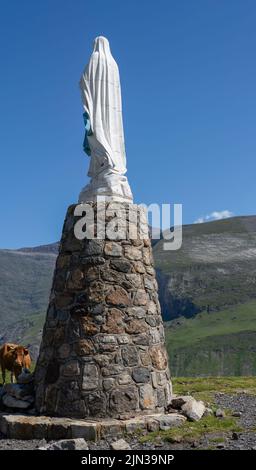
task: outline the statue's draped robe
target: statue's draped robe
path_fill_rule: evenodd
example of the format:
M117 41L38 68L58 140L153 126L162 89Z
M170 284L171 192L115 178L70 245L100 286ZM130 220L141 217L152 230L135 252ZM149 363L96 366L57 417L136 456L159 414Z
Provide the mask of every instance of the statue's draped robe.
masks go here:
M122 175L126 173L126 161L123 126L120 80L118 67L114 59L111 54L108 40L102 37L97 37L94 44L94 49L89 62L85 69L80 81L84 110L89 116L92 135L87 135L88 142L91 150L91 159L88 176L96 177L103 172L107 172Z

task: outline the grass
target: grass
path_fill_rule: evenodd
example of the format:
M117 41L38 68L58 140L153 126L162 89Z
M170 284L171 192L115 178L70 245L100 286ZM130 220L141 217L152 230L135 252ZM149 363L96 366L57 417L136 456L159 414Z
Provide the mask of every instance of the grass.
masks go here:
M162 440L169 442L176 442L180 440L185 441L191 441L195 439L199 439L206 434L218 433L223 432L223 433L230 432L237 432L241 431L241 427L237 425L237 421L234 417L229 417L220 419L213 416L207 416L196 422L191 422L187 421L179 427L175 427L165 431L158 431L145 435L140 438L141 443L146 442L154 441L156 437L160 436Z
M203 401L212 405L214 404L214 397L215 393L220 392L227 394L236 394L245 391L249 394L256 395L256 377L192 377L180 377L172 379L174 393L180 395L184 395L188 394L193 396L195 398Z
M153 442L158 439L174 443L184 441L190 442L201 438L207 434L210 442L217 444L225 441L225 434L232 432L240 432L242 429L237 422L236 418L232 416L230 410L225 410L226 418L218 418L213 415L206 416L196 422L187 421L180 426L164 431L157 431L140 437L140 442ZM216 392L222 392L228 394L235 394L245 390L250 394L256 394L256 377L208 377L204 378L184 377L173 378L173 383L174 393L178 395L192 394L195 399L201 399L210 405L213 409L216 408L214 397Z

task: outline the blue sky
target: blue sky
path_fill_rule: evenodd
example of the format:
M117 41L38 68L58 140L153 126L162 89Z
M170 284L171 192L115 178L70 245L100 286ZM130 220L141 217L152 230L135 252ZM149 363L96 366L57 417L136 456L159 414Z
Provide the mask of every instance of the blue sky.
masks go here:
M67 205L76 202L81 188L87 181L88 157L82 152L83 132L82 108L78 84L81 73L91 53L93 38L104 34L110 41L112 52L119 65L121 77L125 134L128 163L128 177L137 203L183 203L184 223L190 223L199 218L217 211L227 210L237 215L255 214L256 134L256 60L256 2L252 0L133 0L126 1L113 0L11 0L1 3L0 28L0 100L1 104L0 147L1 164L0 179L0 204L1 218L0 247L32 246L57 240L60 236Z

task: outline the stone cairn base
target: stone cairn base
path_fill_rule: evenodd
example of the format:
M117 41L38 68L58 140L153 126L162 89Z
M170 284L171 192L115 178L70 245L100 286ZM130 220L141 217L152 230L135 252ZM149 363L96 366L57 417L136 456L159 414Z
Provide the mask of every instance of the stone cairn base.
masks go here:
M40 414L83 419L88 418L112 418L123 419L144 414L163 413L170 402L171 392L170 378L164 339L164 332L157 292L157 287L150 240L131 236L136 228L136 221L127 235L126 223L129 209L136 215L142 213L138 205L108 202L106 224L112 219L110 215L117 210L121 211L120 223L124 230L122 238L114 241L107 239L77 239L74 234L74 226L79 219L74 213L76 205L69 206L65 220L59 254L57 259L50 299L35 376L36 398L36 409ZM94 212L95 222L100 213L99 204L89 203Z

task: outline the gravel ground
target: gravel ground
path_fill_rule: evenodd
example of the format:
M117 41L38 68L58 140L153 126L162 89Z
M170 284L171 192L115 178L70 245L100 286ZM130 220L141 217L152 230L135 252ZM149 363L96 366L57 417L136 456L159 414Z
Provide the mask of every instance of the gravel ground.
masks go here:
M228 450L256 450L256 397L245 393L237 395L229 395L218 393L216 396L216 404L222 409L231 410L236 417L238 425L240 425L243 430L237 433L217 433L203 436L199 441L183 442L173 444L163 441L158 436L153 443L148 443L141 444L135 437L125 438L130 445L132 449L141 450L178 450L201 449ZM25 441L5 439L0 435L0 450L33 450L46 445L46 440L37 440ZM96 443L88 442L90 450L106 450L110 448L110 442L104 440Z

